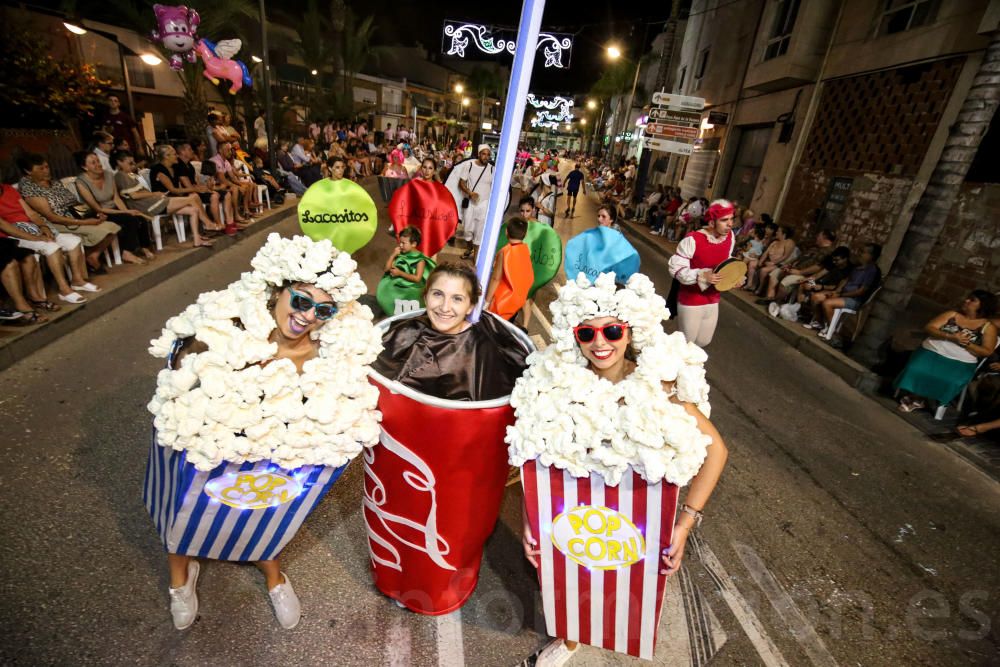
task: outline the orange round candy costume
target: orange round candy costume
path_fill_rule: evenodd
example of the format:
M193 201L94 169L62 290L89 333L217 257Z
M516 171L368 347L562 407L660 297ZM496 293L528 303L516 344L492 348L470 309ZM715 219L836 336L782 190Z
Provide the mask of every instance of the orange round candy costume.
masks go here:
M534 275L529 247L524 243L509 243L499 250L501 255L502 276L487 310L506 320L510 319L524 306L530 289L534 282Z

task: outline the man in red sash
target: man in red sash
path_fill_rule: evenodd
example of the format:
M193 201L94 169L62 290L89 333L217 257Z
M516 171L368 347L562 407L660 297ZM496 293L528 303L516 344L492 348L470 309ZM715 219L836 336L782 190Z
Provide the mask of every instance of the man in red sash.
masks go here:
M704 216L705 225L702 229L691 232L680 242L668 265L671 276L680 283L678 294L678 313L679 327L688 341L702 347L707 346L712 340L718 319L718 311L721 294L714 286L721 280L714 268L731 257L735 246L735 236L731 230L734 217L734 205L723 198L713 201Z

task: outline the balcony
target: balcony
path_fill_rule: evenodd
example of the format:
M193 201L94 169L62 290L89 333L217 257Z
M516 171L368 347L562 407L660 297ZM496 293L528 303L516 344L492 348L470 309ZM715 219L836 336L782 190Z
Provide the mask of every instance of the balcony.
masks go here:
M382 102L379 108L380 113L404 116L406 112L405 106L400 103L386 102Z

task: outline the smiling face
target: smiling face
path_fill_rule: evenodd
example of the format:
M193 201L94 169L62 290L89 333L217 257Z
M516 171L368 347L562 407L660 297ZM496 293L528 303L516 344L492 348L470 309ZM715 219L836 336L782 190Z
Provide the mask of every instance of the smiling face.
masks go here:
M129 155L117 161L117 166L118 170L128 174L134 173L136 165L133 157Z
M84 170L92 175L99 176L103 174L103 168L97 155L92 153L87 156L84 165Z
M476 306L472 300L470 288L466 280L457 276L446 274L442 274L435 277L434 281L429 284L425 299L428 317L434 330L440 333L451 334L457 334L464 330L467 325L466 318Z
M285 288L279 295L272 312L280 334L284 339L291 341L297 341L323 326L325 322L317 319L314 306L304 311L299 311L292 307L292 294L290 288ZM332 297L326 292L312 285L304 284L296 284L291 287L295 292L306 296L318 304L333 303Z
M602 376L613 374L626 362L625 353L631 340L631 332L626 326L623 337L616 341L608 341L601 331L597 331L591 341L586 343L578 342L581 352L588 362L591 369ZM580 324L599 328L610 324L626 324L621 320L614 317L606 316L583 321Z

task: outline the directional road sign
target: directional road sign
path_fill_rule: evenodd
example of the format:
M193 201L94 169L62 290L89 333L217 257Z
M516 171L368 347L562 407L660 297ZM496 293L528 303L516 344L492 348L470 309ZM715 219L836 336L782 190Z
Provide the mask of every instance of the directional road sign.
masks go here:
M653 95L652 100L655 105L668 107L672 109L694 111L700 111L705 107L705 102L704 98L669 94L658 92Z
M687 124L675 124L657 123L649 122L645 127L645 131L646 135L651 135L655 137L695 139L698 135L698 127Z
M648 116L650 121L679 124L689 124L694 127L700 126L701 118L701 113L696 111L683 111L671 109L664 107L654 107L650 109Z
M691 155L693 151L693 144L682 141L654 138L656 137L645 137L643 140L643 148L666 152L687 155Z

